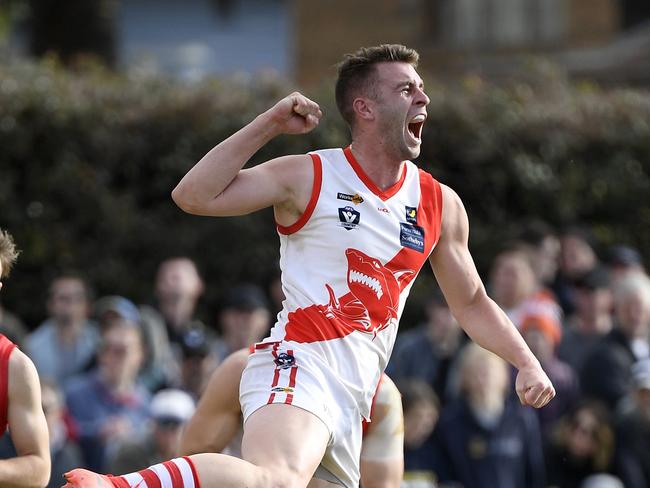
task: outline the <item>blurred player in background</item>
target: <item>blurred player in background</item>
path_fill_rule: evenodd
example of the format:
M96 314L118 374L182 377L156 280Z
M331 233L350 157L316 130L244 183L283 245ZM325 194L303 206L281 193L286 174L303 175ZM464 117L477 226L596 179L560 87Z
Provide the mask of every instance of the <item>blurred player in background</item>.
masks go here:
M0 486L27 488L42 487L47 485L50 475L51 463L47 422L41 404L41 392L38 374L31 360L10 341L0 333L0 432L4 434L8 426L17 455L15 458L0 460ZM5 278L9 273L18 256L12 236L0 228L0 279Z

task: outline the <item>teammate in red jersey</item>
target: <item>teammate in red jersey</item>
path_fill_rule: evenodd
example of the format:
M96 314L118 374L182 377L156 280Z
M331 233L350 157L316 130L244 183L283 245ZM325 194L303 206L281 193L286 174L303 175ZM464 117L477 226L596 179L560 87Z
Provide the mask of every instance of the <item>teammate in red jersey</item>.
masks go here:
M15 458L0 460L0 486L7 486L24 488L43 487L49 482L51 464L47 423L41 405L41 394L39 378L32 361L4 336L0 333L0 432L4 433L8 425L17 454ZM8 275L18 255L11 235L0 228L0 280Z
M542 408L554 395L552 384L508 317L487 295L468 249L469 226L466 211L457 194L409 161L418 156L429 101L416 68L419 55L414 50L398 45L386 45L361 49L341 62L336 89L337 103L352 132L350 147L277 158L249 169L242 169L248 160L269 141L280 134L303 134L316 128L322 115L318 105L299 93L290 94L212 150L187 173L172 193L173 200L188 213L212 216L240 215L273 206L281 245L280 259L285 305L269 337L257 345L242 376L240 399L244 415L243 460L219 454L199 454L152 468L148 483L191 488L200 482L221 487L253 487L358 486L362 418L368 418L372 396L391 352L406 297L420 268L429 261L454 316L472 339L501 356L518 369L516 390L522 403ZM66 476L72 487L113 484L112 479L77 469ZM175 469L183 470L179 485L174 480ZM142 477L134 477L129 482L142 483Z

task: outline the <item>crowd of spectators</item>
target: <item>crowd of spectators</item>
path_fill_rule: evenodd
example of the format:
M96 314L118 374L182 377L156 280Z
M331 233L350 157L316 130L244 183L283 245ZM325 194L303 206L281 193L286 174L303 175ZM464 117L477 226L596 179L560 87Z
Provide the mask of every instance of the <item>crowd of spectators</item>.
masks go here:
M37 368L42 382L42 401L50 432L52 459L51 487L61 486L63 473L75 467L85 467L102 472L129 472L175 456L183 425L192 415L197 401L213 370L231 352L261 340L271 327L271 310L276 310L264 289L252 284L236 284L221 299L219 309L212 321L198 319L198 306L204 291L204 284L196 264L188 257L175 257L162 262L153 281L151 303L137 304L125 296L111 295L94 298L91 286L80 273L63 273L49 283L46 307L47 317L30 332L15 315L4 309L0 315L0 330L30 356ZM9 457L14 452L9 432L0 439L0 458Z
M557 397L540 411L519 405L513 387L514 371L507 363L470 342L451 314L442 294L434 290L424 304L422 324L403 324L387 370L402 392L405 435L405 487L595 488L650 487L650 282L638 250L623 244L601 253L587 231L576 227L559 232L535 222L495 255L486 281L489 294L511 318L555 385ZM0 308L0 331L19 345L34 361L43 383L43 406L50 430L53 470L50 486L59 486L62 472L81 465L102 472L130 472L174 456L183 424L189 419L213 369L229 354L265 337L283 298L276 279L267 291L253 284L237 284L220 297L219 310L210 320L200 320L197 311L206 286L195 263L185 256L162 261L152 282L152 302L140 305L118 294L94 298L91 285L80 275L66 272L49 283L45 319L30 332L12 312ZM0 459L13 451L9 434L0 439Z
M455 323L440 293L433 293L425 307L426 321L399 335L387 371L402 391L405 420L405 488L491 487L520 488L540 487L569 488L640 488L650 486L650 281L639 252L628 245L616 245L602 252L588 232L575 226L558 233L545 224L534 223L494 256L487 281L488 292L513 321L555 385L557 396L542 410L521 406L513 390L514 370L497 357L471 343Z

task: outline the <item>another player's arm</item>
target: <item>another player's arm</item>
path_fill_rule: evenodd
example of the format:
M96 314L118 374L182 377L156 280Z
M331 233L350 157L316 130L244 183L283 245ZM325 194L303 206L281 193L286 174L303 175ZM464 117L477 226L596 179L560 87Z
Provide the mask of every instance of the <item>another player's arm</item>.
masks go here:
M399 488L404 475L403 448L403 416L400 392L390 378L384 375L377 396L371 419L363 439L360 462L361 484L362 488Z
M8 420L12 439L16 449L17 457L0 461L0 486L25 488L42 487L48 483L50 475L50 455L48 429L45 417L42 409L40 384L37 372L31 360L18 349L13 349L9 361L8 402Z
M448 187L443 185L443 211L441 237L430 258L430 263L451 310L461 326L475 342L505 359L519 370L516 382L516 390L521 402L539 408L552 399L555 393L552 384L516 328L497 304L489 298L481 281L468 248L469 223L465 209L458 195Z
M180 452L181 456L205 452L221 452L229 443L239 430L241 426L239 395L239 386L242 372L247 362L248 352L245 348L228 356L213 373L194 414L186 426L182 435Z
M281 157L248 169L242 169L248 160L269 141L280 134L302 134L310 131L318 124L321 114L318 104L298 93L293 93L280 101L270 109L260 115L247 125L212 149L185 175L172 192L172 197L176 204L186 212L200 215L221 216L241 215L270 206L275 206L277 210L289 209L289 213L300 214L309 198L311 175L310 157L306 155Z

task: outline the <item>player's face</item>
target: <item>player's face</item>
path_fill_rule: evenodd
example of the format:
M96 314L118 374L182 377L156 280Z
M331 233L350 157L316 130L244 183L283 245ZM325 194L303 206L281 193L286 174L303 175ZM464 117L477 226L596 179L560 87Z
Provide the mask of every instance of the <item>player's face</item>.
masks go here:
M431 101L424 91L423 81L410 63L394 62L380 63L376 66L378 87L377 114L378 128L387 150L401 159L414 159L420 154L420 150L423 125L427 117L426 105Z

